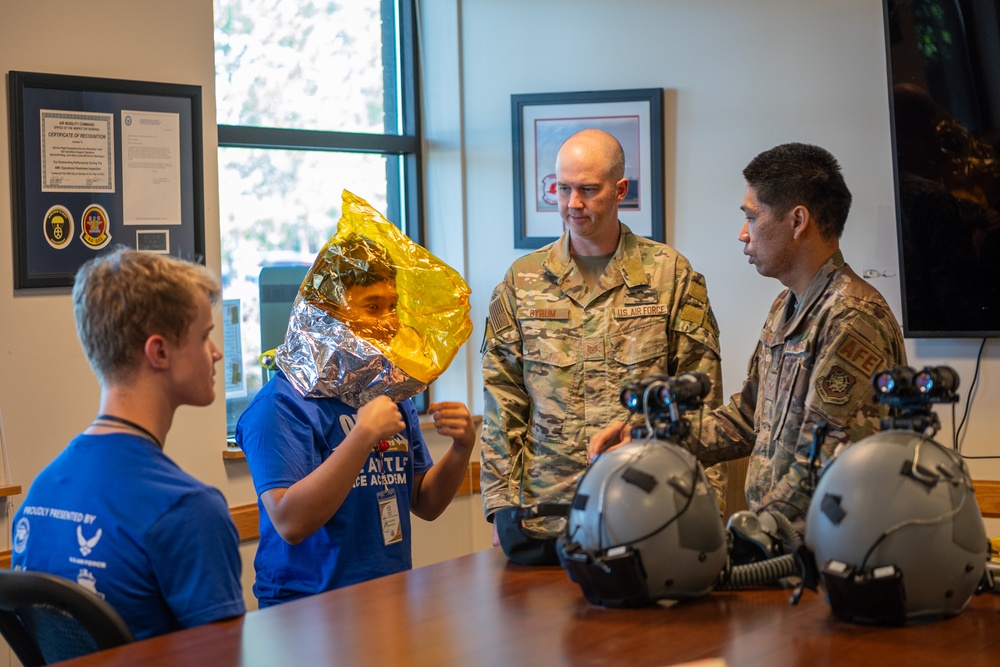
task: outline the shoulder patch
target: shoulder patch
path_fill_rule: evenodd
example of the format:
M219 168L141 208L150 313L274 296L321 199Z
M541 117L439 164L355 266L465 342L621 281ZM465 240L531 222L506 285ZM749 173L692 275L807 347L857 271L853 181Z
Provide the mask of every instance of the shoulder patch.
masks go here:
M691 282L688 291L692 297L703 303L707 303L708 300L707 287L697 282Z
M862 319L859 318L853 322L853 326L857 331L861 338L873 341L881 338L874 328Z
M720 331L718 323L713 311L710 308L708 311L708 318L707 325L715 336L717 339L720 335Z
M851 332L845 335L836 348L837 356L869 377L877 371L883 362L883 356L872 346L855 333Z
M682 320L694 323L699 325L703 323L705 314L703 309L688 303L681 310L679 317Z
M489 305L489 323L492 328L494 333L499 333L512 327L513 323L508 314L501 301L501 296L492 299Z
M825 376L819 377L816 382L816 391L823 402L836 405L846 404L850 398L850 391L857 380L855 376L839 365L835 364L830 367Z

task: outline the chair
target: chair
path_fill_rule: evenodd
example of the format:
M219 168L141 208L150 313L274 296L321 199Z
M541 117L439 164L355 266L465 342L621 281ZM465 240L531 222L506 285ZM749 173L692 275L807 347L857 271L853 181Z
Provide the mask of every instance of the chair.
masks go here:
M76 583L45 573L29 571L0 570L0 631L24 667L33 667L69 659L132 642L134 638L128 627L111 605Z

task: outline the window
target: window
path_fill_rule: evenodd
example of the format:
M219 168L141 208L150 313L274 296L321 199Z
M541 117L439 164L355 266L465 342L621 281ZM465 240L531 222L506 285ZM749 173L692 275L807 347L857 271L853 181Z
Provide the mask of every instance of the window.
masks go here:
M416 72L414 0L348 0L325 2L258 0L215 0L216 81L219 143L220 214L225 335L227 427L231 434L240 413L266 380L258 356L281 342L297 286L320 248L336 230L343 188L365 199L420 244L420 154Z

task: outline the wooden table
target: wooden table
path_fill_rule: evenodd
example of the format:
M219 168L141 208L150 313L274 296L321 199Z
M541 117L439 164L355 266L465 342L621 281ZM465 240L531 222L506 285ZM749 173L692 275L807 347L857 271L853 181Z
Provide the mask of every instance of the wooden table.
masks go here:
M979 595L958 617L904 628L881 628L846 624L835 619L821 595L806 590L798 607L789 606L789 590L715 592L699 600L632 610L608 609L589 605L559 567L532 568L509 564L497 548L248 614L243 618L195 628L84 657L65 665L257 665L268 667L335 665L459 667L594 665L663 666L706 658L723 658L728 665L787 666L943 665L947 667L996 666L1000 660L1000 595Z

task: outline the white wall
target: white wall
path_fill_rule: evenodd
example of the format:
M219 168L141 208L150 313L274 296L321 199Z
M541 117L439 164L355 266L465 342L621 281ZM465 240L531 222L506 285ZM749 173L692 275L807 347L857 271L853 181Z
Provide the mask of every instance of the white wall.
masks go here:
M897 262L893 223L892 184L881 9L879 0L846 0L835 3L804 3L787 0L745 3L734 0L634 0L614 10L601 0L555 2L467 0L461 3L464 77L465 183L469 214L466 231L473 268L469 277L475 294L477 334L481 335L489 292L520 251L513 249L510 94L519 93L658 87L665 88L667 238L707 276L712 305L721 324L726 390L737 390L768 306L782 287L775 281L760 277L747 265L736 237L742 223L743 167L756 153L784 141L807 141L825 146L840 158L856 201L844 240L846 257L857 267L893 268ZM886 279L877 285L898 302L895 286Z

